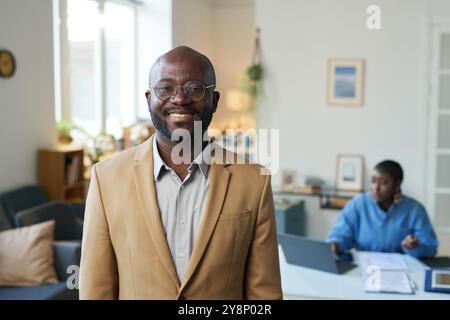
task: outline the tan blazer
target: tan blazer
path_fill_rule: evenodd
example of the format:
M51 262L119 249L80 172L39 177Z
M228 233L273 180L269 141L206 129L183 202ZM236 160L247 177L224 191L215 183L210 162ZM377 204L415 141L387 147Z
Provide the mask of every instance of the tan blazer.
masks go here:
M143 144L93 166L85 213L79 286L80 299L282 299L274 208L269 176L260 175L260 165L212 164L210 168L210 185L198 235L185 275L184 283L179 282L166 239L156 198L153 173L152 140L154 136Z

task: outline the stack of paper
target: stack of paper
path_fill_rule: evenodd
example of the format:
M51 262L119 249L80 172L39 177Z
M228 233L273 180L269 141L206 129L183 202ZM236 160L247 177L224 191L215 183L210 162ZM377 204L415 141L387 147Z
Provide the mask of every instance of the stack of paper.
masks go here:
M400 293L405 294L413 294L414 290L410 279L407 273L398 271L382 271L376 275L376 273L368 274L363 272L364 290L367 292Z
M402 254L396 253L361 252L357 254L363 277L364 289L368 292L382 292L393 293L414 294L414 286L410 278L406 272L409 268Z
M362 269L365 270L369 267L375 266L382 270L390 270L405 271L410 270L402 254L398 253L390 253L372 252L368 252L360 251L357 255L359 260L359 264Z

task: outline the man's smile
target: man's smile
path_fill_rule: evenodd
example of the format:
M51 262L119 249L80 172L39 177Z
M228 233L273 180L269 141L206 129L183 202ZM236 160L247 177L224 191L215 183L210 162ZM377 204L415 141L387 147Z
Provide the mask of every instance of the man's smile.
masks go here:
M176 123L185 122L193 122L197 117L195 116L199 113L189 108L181 108L183 109L177 108L172 108L165 112L165 117L171 122L178 122Z
M192 122L194 119L194 113L183 113L175 112L173 113L169 113L168 116L171 121L178 122Z

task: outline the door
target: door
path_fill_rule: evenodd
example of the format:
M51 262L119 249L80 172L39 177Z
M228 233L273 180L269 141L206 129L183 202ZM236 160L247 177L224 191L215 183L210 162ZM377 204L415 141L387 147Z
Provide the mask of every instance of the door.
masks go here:
M439 23L433 24L432 31L432 51L431 76L431 94L429 120L429 142L428 163L429 167L428 176L429 183L427 201L430 216L432 220L440 242L439 254L450 255L450 21L445 23Z

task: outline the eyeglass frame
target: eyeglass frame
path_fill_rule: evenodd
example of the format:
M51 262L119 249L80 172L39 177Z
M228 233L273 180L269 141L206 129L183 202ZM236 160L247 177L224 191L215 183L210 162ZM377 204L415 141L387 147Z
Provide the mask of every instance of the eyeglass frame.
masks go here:
M155 95L159 100L163 101L167 101L171 99L177 95L178 93L178 89L180 86L183 90L183 92L184 96L190 98L188 99L192 99L192 97L190 95L186 94L185 88L184 86L189 83L192 82L198 82L203 84L205 90L202 96L202 97L197 100L193 100L195 101L199 101L203 99L206 93L207 88L208 89L216 86L216 84L212 84L207 86L203 81L197 80L190 80L181 85L174 85L175 88L177 88L176 93L171 96L165 99L164 100L159 97L156 90L156 87L149 86L149 89L153 89Z

